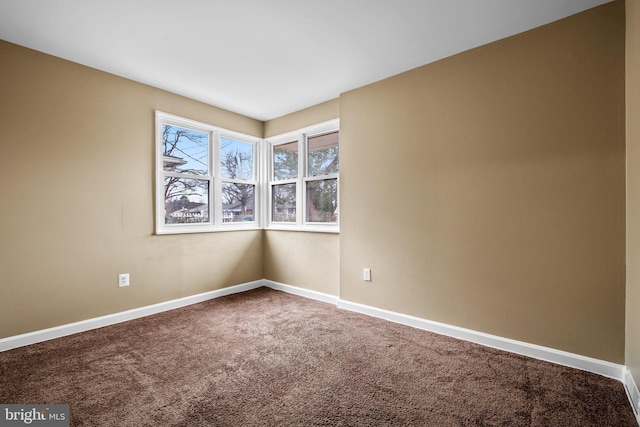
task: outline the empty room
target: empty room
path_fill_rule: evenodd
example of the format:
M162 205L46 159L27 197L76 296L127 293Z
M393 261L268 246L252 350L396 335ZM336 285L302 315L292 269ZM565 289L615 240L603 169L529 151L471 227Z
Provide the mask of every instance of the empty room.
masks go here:
M0 0L0 200L0 425L99 426L638 426L640 422L640 9L639 0L341 1L167 1Z

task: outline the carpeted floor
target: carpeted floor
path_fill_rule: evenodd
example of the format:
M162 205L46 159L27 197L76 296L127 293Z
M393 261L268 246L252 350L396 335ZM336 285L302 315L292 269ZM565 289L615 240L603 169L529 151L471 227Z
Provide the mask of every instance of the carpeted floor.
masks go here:
M332 305L262 288L100 329L0 353L0 403L69 403L73 426L487 426L638 426L621 383L601 376L532 359L338 309Z

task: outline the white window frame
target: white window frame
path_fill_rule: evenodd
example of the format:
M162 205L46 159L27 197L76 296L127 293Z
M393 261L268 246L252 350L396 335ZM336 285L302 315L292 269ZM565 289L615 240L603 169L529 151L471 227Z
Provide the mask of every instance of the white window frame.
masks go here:
M263 159L261 138L229 130L160 111L155 111L156 139L155 149L156 157L155 166L156 170L155 191L155 234L174 234L259 229L263 227L262 200L262 188L260 184L264 162ZM207 175L189 175L164 171L163 164L163 152L162 129L164 124L181 127L209 134L209 169ZM164 180L165 176L178 176L188 178L195 178L209 181L209 221L202 223L178 224L165 224ZM220 137L225 137L253 145L253 180L242 180L221 178L220 155ZM254 220L250 222L223 222L222 203L222 182L239 182L254 185Z
M268 156L267 160L269 165L268 169L266 199L265 210L267 229L339 233L340 215L339 216L340 205L338 201L338 217L336 222L310 222L306 220L307 205L306 188L308 182L336 179L338 188L338 200L340 199L340 182L339 173L319 176L309 176L308 169L308 138L339 131L339 119L336 119L266 139ZM277 222L272 220L273 205L272 207L273 186L295 182L296 186L296 222ZM274 172L273 157L274 147L294 141L298 141L298 176L294 179L275 181L273 177Z

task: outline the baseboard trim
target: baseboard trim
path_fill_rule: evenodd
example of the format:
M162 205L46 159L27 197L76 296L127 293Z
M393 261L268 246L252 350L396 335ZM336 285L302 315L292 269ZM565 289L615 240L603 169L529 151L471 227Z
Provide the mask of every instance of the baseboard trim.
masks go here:
M602 375L622 382L634 412L640 425L640 392L629 370L626 366L550 348L488 334L383 309L343 300L337 296L263 279L255 281L160 303L64 325L0 339L0 352L61 337L119 323L221 297L262 287L266 287L335 305L340 308L452 337L554 363Z
M0 339L0 352L16 348L95 329L178 308L220 297L253 289L264 286L264 280L259 280L216 290L168 301L112 314L50 328L23 334Z
M640 391L629 369L625 367L624 370L624 376L623 383L628 397L637 420L640 426Z
M265 279L264 282L264 286L272 289L281 291L293 294L307 298L329 303L334 305L338 305L339 301L339 297L324 293L277 282Z
M497 336L412 316L347 301L340 300L338 307L413 327L499 349L558 364L591 372L622 381L624 366L601 360L550 348Z
M289 285L268 280L264 280L264 286L277 290L333 304L341 308L413 327L495 348L562 365L598 374L624 382L626 366L546 347L493 335L429 320L344 300L339 297Z
M131 320L142 317L257 288L262 286L335 305L341 308L398 323L511 352L603 375L623 382L631 393L637 393L637 388L625 366L537 345L501 337L441 323L344 300L336 296L269 280L264 279L134 309L24 334L0 339L0 351L7 350L69 335ZM637 402L636 395L631 394L632 402ZM634 410L638 409L635 403Z

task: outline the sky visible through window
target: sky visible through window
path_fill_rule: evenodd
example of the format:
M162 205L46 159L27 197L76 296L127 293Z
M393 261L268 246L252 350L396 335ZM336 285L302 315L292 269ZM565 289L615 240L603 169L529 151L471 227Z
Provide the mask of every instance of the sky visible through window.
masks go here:
M220 137L220 154L221 176L223 178L249 180L253 180L253 153L254 149L253 144L235 140L225 137Z
M165 124L163 127L163 142L164 170L170 172L175 172L199 175L205 175L208 173L209 145L209 138L207 133L192 130Z

